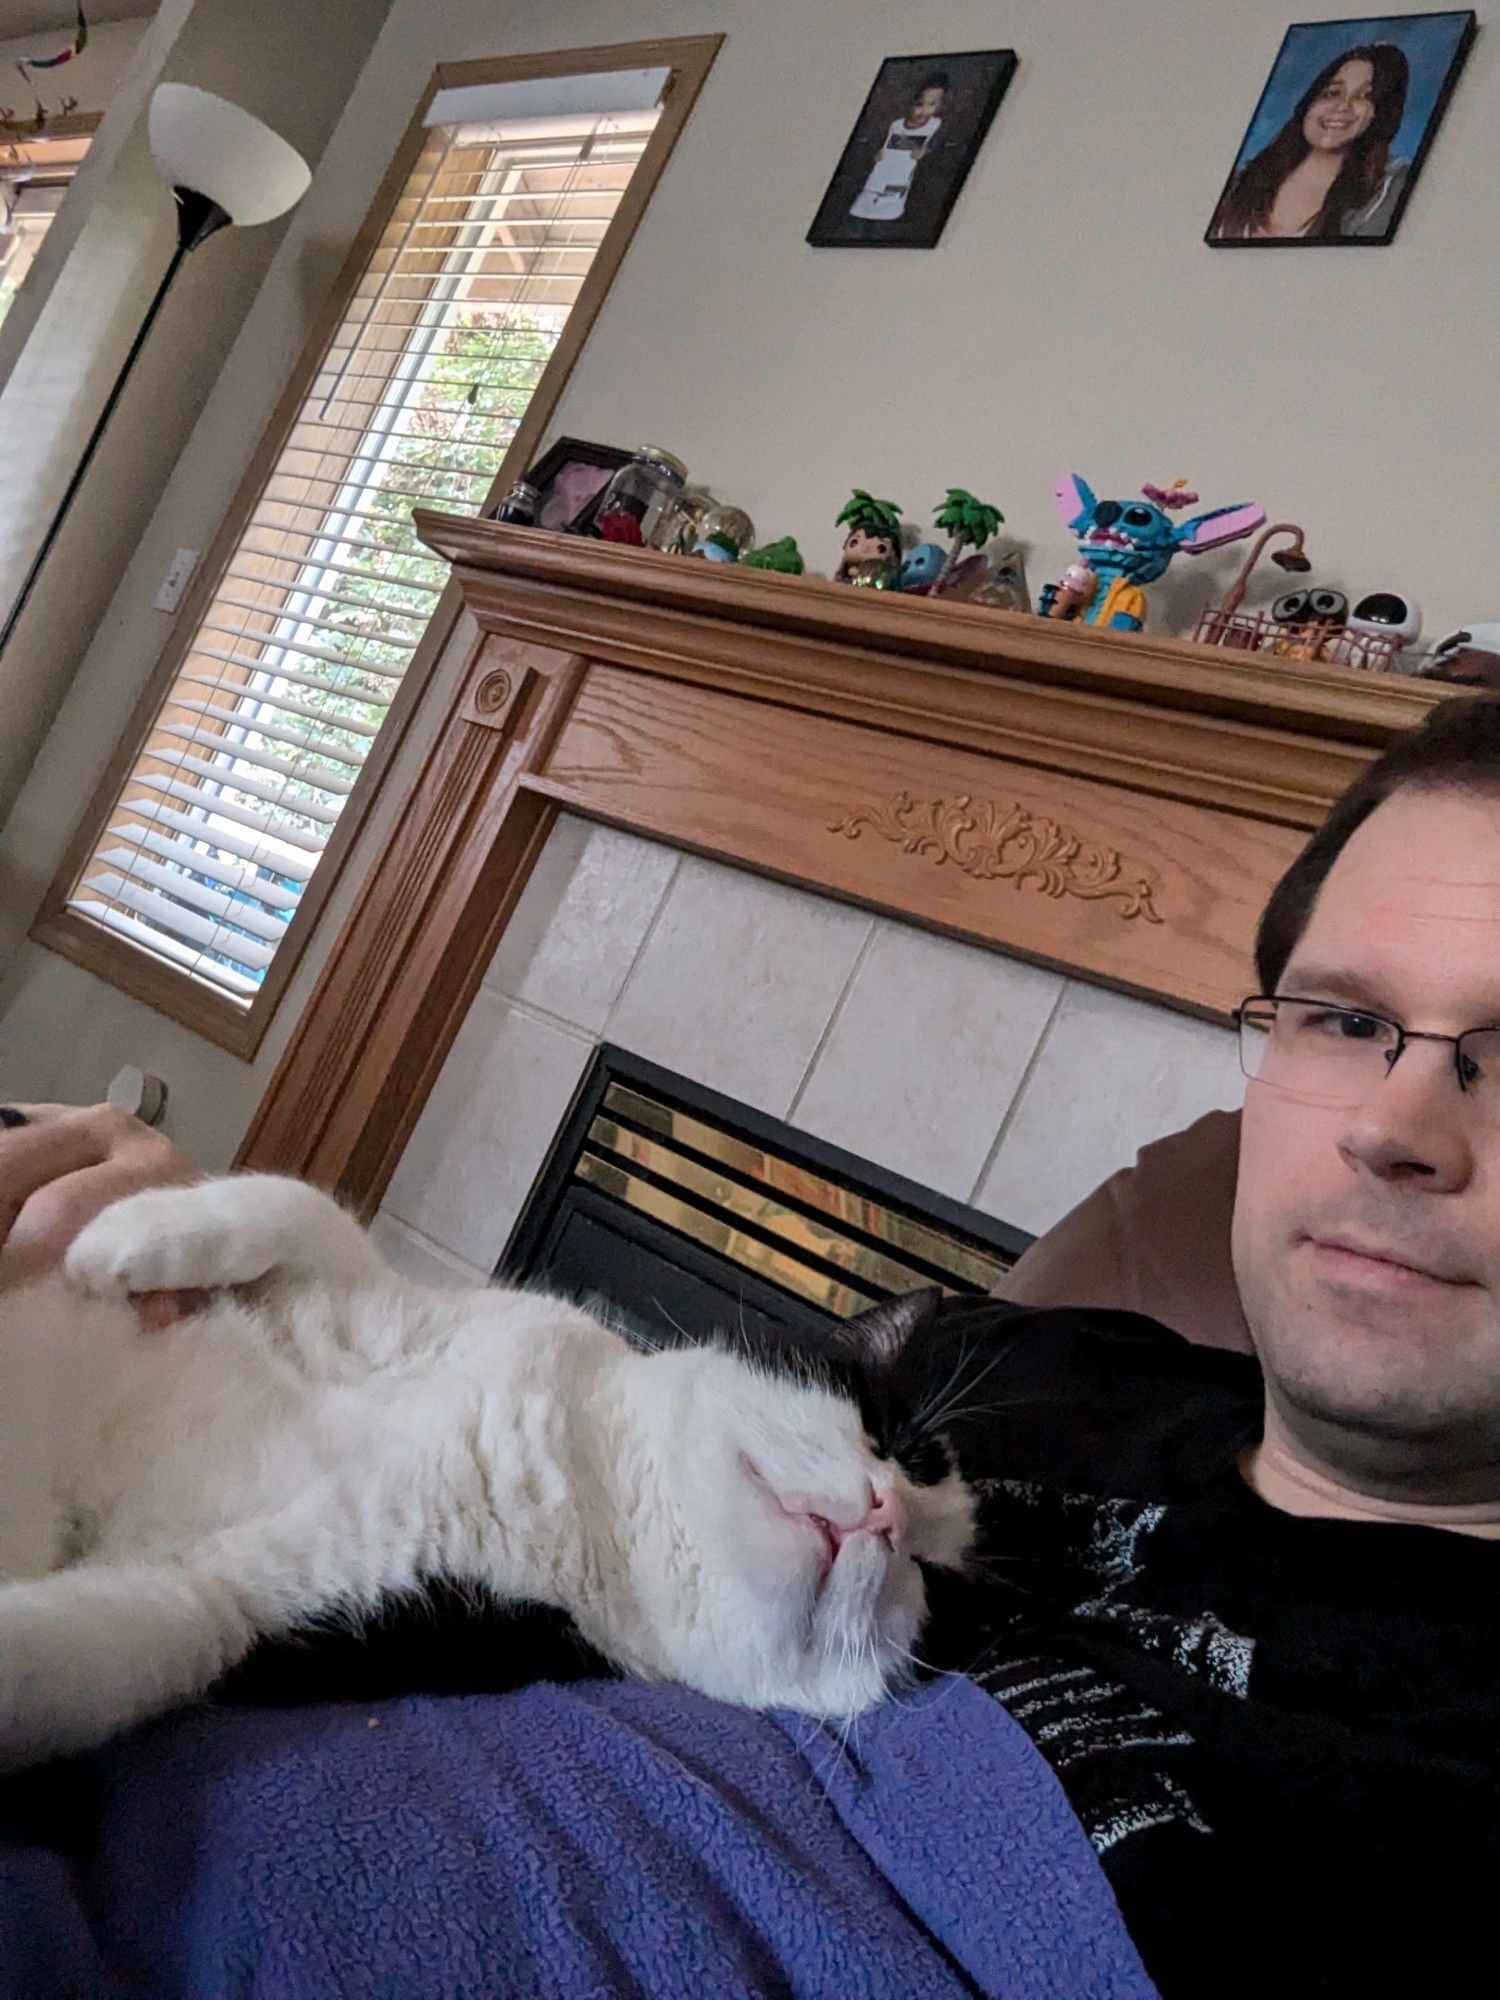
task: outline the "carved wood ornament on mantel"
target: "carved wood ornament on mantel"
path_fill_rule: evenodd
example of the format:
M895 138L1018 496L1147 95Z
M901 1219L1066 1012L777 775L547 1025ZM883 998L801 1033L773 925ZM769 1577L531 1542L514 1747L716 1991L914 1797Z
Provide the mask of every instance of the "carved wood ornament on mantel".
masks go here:
M1152 904L1153 883L1144 876L1123 883L1118 880L1125 863L1115 849L1083 850L1080 838L1055 822L1030 813L1017 804L1004 813L961 794L950 803L939 799L922 807L904 790L880 807L854 809L832 822L831 831L857 839L866 829L900 845L906 854L930 857L940 865L950 862L980 881L1008 880L1018 887L1031 883L1050 896L1074 895L1086 900L1121 899L1117 914L1127 919L1142 916L1153 924L1163 921Z
M244 1144L241 1163L307 1175L368 1211L379 1200L558 811L579 813L1211 1017L1224 1018L1247 989L1253 928L1266 893L1336 796L1374 754L1444 697L1432 684L1308 665L682 559L418 510L422 539L452 562L481 634L416 783L333 948Z

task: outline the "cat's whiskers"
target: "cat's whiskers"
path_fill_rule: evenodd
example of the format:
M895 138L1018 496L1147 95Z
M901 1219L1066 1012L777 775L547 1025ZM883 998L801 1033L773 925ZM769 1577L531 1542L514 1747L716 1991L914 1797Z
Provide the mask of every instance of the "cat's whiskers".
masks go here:
M951 1392L948 1401L935 1411L924 1413L924 1422L928 1431L936 1432L945 1425L958 1421L960 1417L976 1413L986 1406L964 1398L971 1398L981 1385L1008 1356L1003 1350L993 1357L972 1383L963 1384L962 1389Z
M943 1385L932 1390L919 1406L911 1421L913 1431L920 1436L928 1421L929 1413L942 1399L948 1395L959 1381L968 1358L969 1348L968 1336L964 1335L958 1356Z
M653 1296L652 1305L671 1326L681 1335L684 1342L690 1346L696 1344L694 1337L675 1317L658 1297Z

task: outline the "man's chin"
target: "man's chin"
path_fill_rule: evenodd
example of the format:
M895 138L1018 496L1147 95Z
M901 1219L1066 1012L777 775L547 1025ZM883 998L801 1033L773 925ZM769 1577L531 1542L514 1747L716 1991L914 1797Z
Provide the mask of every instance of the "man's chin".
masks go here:
M1294 1334L1257 1335L1257 1346L1271 1395L1300 1416L1343 1431L1386 1440L1429 1441L1491 1426L1500 1407L1500 1352L1492 1353L1487 1367L1470 1331L1450 1328L1446 1337L1433 1337L1431 1328L1403 1340L1387 1327L1351 1326L1340 1318L1320 1322L1302 1314Z
M1442 1391L1429 1382L1389 1379L1362 1381L1348 1377L1330 1381L1313 1375L1306 1377L1278 1377L1274 1392L1284 1407L1301 1418L1352 1437L1360 1436L1392 1443L1427 1444L1473 1431L1477 1414L1472 1397Z

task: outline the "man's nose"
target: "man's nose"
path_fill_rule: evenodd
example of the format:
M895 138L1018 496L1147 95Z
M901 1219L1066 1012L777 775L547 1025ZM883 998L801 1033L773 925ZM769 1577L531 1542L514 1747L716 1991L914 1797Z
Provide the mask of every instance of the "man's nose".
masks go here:
M1367 1091L1358 1105L1350 1109L1338 1149L1347 1162L1384 1180L1410 1183L1427 1192L1455 1192L1467 1184L1474 1168L1468 1104L1458 1086L1451 1047L1442 1043L1409 1042L1389 1071Z

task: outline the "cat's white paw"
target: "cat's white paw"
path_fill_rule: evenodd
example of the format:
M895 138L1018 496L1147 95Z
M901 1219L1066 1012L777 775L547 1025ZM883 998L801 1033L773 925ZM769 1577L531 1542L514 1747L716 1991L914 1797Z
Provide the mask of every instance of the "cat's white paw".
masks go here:
M246 1203L237 1197L237 1183L229 1181L186 1188L157 1189L131 1196L106 1209L80 1233L65 1257L65 1279L84 1295L109 1299L159 1291L214 1290L249 1282L265 1274L275 1263L274 1249L246 1213Z
M378 1257L357 1225L326 1196L305 1184L275 1176L242 1175L185 1187L159 1188L132 1195L105 1210L79 1234L64 1260L64 1276L85 1295L112 1299L157 1291L212 1291L248 1284L273 1272L351 1284L382 1272Z

